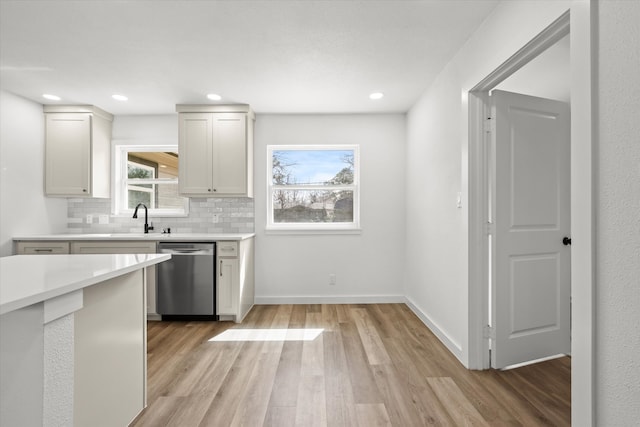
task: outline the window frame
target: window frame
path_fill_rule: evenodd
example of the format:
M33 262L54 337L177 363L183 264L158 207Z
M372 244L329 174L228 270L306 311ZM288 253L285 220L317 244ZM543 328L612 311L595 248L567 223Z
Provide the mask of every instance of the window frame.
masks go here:
M360 171L360 149L358 144L326 144L304 145L296 144L292 145L267 145L267 154L266 158L267 166L266 194L267 198L266 205L266 223L265 232L269 233L296 234L357 234L361 233L360 222L360 194L361 190ZM273 151L334 151L336 150L342 151L347 150L353 151L354 163L353 170L353 184L337 185L273 185ZM281 189L292 190L328 190L337 191L341 190L352 191L353 195L353 222L284 223L274 222L274 192Z
M114 171L113 212L114 216L132 216L135 209L127 207L125 197L128 193L128 171L127 167L129 163L128 156L128 152L178 152L178 144L170 145L115 145ZM184 196L184 203L182 209L170 209L148 208L148 215L151 217L187 217L189 214L189 198ZM178 177L174 178L137 179L135 183L144 184L173 184L178 185Z

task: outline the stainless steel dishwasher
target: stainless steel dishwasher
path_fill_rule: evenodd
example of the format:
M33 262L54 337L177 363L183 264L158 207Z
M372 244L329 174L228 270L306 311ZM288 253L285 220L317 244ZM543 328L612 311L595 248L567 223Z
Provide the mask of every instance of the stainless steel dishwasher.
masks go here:
M215 287L215 243L197 243L159 242L158 247L158 253L172 254L172 258L168 261L158 264L157 273L157 311L165 321L172 318L188 316L192 318L196 316L216 320Z

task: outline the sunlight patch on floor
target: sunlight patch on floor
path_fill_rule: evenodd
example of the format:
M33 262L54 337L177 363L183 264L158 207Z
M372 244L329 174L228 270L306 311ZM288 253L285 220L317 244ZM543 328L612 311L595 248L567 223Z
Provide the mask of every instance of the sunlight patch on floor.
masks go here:
M313 341L322 333L324 329L314 329L310 328L294 329L288 329L229 329L210 339L209 342L242 341Z

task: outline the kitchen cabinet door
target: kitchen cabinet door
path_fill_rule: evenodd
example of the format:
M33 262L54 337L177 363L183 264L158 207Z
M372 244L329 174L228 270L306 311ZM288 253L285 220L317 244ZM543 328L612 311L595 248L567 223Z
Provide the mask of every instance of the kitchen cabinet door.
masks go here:
M216 195L247 195L247 143L246 114L240 113L222 113L213 115L213 167L214 191Z
M85 197L106 198L110 197L111 155L110 147L111 141L111 124L113 116L95 107L87 106L45 106L45 195L56 197Z
M182 195L194 197L253 197L253 129L254 115L247 105L233 106L180 105L176 107L179 114L179 190Z
M47 195L85 196L89 194L90 186L91 122L91 115L87 113L59 113L46 115L46 152L45 156L46 162L46 172L45 191Z
M186 196L197 195L208 195L213 193L214 189L212 164L213 136L213 124L212 115L208 113L186 113L179 116L179 190L181 194Z
M238 287L239 283L238 278L238 259L227 259L221 258L218 263L217 282L217 315L236 315L238 310Z

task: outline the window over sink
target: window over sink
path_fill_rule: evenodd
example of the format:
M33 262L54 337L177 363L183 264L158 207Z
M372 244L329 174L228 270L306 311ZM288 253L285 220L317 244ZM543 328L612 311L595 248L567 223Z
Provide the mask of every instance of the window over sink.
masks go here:
M150 216L184 216L188 214L189 199L178 195L178 145L159 145L129 146L116 146L114 201L114 213L124 215L132 214L137 204L142 203L146 205Z

